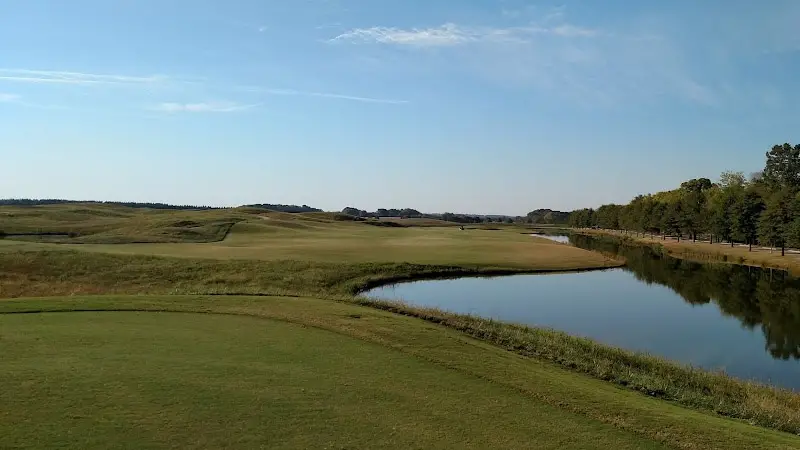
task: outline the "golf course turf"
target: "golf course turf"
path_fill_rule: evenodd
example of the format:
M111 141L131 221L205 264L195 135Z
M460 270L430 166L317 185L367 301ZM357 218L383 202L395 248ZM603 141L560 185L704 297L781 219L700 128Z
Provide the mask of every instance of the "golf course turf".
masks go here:
M525 337L532 330L477 320L471 321L444 313L360 300L353 295L375 283L431 276L604 268L620 263L589 252L524 235L517 229L460 231L457 227L379 227L317 215L236 212L238 220L223 241L202 243L90 244L71 245L0 239L0 361L0 448L721 448L800 448L800 438L784 431L797 429L797 394L744 384L723 385L725 392L708 391L709 400L719 397L721 410L685 401L703 401L704 384L718 379L701 377L676 392L686 398L659 399L570 363L572 358L588 359L621 380L627 369L637 381L650 366L656 382L685 372L662 369L647 359L554 333L543 335L561 347ZM129 243L130 227L103 229ZM173 222L158 216L174 236L183 236ZM161 235L159 224L144 227L150 235ZM604 366L613 353L616 365ZM185 222L202 223L202 216Z

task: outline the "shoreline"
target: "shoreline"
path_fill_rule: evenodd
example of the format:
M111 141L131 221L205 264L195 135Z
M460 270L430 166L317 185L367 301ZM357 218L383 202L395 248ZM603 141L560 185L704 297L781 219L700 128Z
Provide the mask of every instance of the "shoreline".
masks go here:
M569 372L577 373L622 389L716 416L746 421L753 425L796 435L800 433L800 392L731 377L725 374L696 368L659 357L630 351L607 345L552 329L533 327L467 315L451 313L433 308L420 308L397 302L370 299L363 297L352 297L336 302L368 308L417 319L459 332L469 337L517 355L547 363ZM164 296L116 295L114 303L108 303L109 296L85 296L76 304L63 297L20 298L0 303L0 315L110 311L129 312L156 312L160 311L213 313L214 306L195 303L194 298L207 296L206 295L168 295ZM38 301L67 300L66 304L41 308ZM248 297L257 302L264 297L280 298L285 296L220 296L241 299L246 302ZM175 299L160 306L149 299ZM239 314L245 312L234 309Z
M664 241L660 238L652 238L604 230L571 229L567 232L593 237L602 236L608 237L622 241L627 241L652 248L662 253L674 258L703 263L712 263L729 264L779 270L785 271L796 276L800 275L800 259L794 257L789 253L785 256L781 256L779 251L768 253L765 248L756 248L751 252L744 248L738 246L731 248L727 245L697 241L698 242L669 240Z
M461 332L471 337L522 356L548 362L564 369L610 383L622 389L634 391L664 401L673 402L689 408L721 416L748 421L754 425L800 435L800 392L755 381L735 378L722 372L716 372L683 364L661 357L607 345L588 338L574 336L551 328L535 327L470 315L454 313L434 308L418 307L400 301L382 300L360 296L344 302L354 302L359 305L415 318Z
M610 260L609 265L604 266L568 269L515 269L493 268L486 269L478 268L473 269L456 267L451 270L441 271L422 271L418 273L405 274L396 276L390 276L360 283L356 289L352 291L352 295L358 297L371 290L394 285L424 281L453 280L465 278L490 278L523 275L565 274L604 271L619 268L625 265L624 261Z

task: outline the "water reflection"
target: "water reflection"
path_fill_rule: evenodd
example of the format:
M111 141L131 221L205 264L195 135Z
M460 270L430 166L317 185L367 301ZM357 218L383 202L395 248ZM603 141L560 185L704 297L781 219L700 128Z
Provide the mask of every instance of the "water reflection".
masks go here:
M569 236L563 235L555 235L535 233L530 236L542 238L550 240L561 243L567 243L571 242Z
M626 259L627 263L623 270L630 272L639 280L649 284L658 284L668 287L692 305L715 304L723 314L738 319L743 326L751 330L760 329L766 340L766 349L773 358L784 360L800 359L800 279L793 277L782 271L725 264L703 264L665 256L647 247L627 245L617 240L574 235L569 238L571 244L581 248L622 256Z

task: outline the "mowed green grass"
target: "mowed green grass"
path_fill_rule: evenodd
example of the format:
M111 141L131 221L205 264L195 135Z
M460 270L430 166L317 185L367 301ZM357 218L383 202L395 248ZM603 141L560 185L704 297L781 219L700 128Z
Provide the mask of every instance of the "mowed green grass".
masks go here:
M546 270L592 268L617 265L613 261L599 254L558 244L548 240L531 236L514 227L498 230L467 229L462 231L457 227L418 227L396 228L371 226L361 222L349 222L313 220L307 216L272 213L234 225L224 241L205 243L162 243L62 245L0 240L0 251L65 249L116 254L140 254L188 258L267 260L299 260L342 263L391 262L405 262L419 264L484 265Z
M459 229L455 227L377 227L329 214L285 214L253 210L189 212L134 211L115 207L111 214L131 214L103 232L89 230L82 245L0 239L0 298L54 296L70 297L0 301L0 369L5 377L0 388L0 446L96 448L118 447L141 448L643 448L664 445L677 448L796 448L799 438L773 430L797 431L796 395L720 379L693 375L689 370L556 333L355 298L360 289L384 282L442 276L531 272L605 267L620 264L593 253L529 236L522 228L503 226L497 230ZM234 212L236 223L221 242L193 243L188 223L212 223ZM88 227L110 212L102 207L100 212L55 210ZM48 214L27 220L29 226L66 221ZM262 297L186 296L178 294L258 294ZM650 391L665 393L675 404L641 394ZM176 242L125 244L155 237ZM105 294L136 294L131 297L109 297Z
M0 396L0 448L495 448L799 448L797 437L682 408L514 354L427 322L354 305L306 298L174 297L107 297L32 299L0 302L0 369L4 375Z

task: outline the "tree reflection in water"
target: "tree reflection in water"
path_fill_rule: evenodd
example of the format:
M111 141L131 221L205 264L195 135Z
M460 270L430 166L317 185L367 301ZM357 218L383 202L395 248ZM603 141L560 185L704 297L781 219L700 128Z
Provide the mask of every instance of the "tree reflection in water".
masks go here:
M581 235L572 235L569 242L577 247L609 254L622 256L627 262L625 270L634 274L637 279L646 283L667 286L689 303L695 306L714 302L724 314L737 318L744 326L751 330L759 325L766 339L766 349L774 358L783 360L800 359L800 278L796 278L783 271L720 263L699 263L666 256L649 247L628 243L612 238L600 238Z

